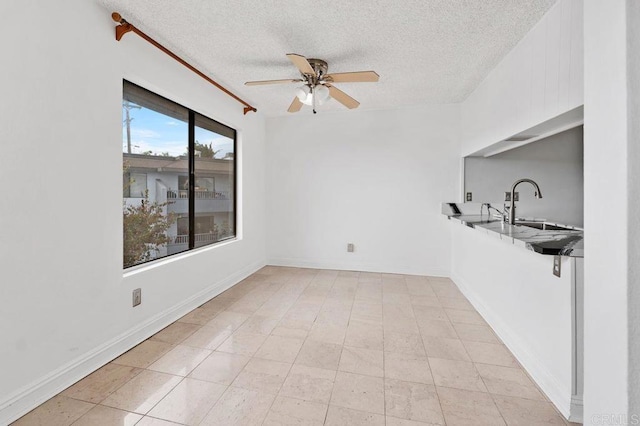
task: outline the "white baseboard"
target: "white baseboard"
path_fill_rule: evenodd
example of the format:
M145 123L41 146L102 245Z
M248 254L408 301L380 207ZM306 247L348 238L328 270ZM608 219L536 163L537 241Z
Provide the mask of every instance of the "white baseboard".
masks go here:
M572 401L569 395L564 392L563 387L560 383L548 370L537 356L529 350L527 346L520 338L504 321L489 308L485 305L472 288L463 278L454 273L451 278L479 313L492 328L550 400L567 420L570 416Z
M422 275L440 277L449 277L450 273L449 269L425 267L427 268L416 267L416 265L388 265L376 263L372 264L364 262L347 262L336 260L319 260L299 258L270 258L266 261L269 265L276 266L295 267L302 268L323 269L356 271L369 272L390 273L412 275Z
M256 262L212 285L171 308L152 317L143 323L134 327L119 335L15 392L0 402L0 424L9 424L81 379L130 349L191 311L265 266L265 262Z
M583 400L582 396L573 395L571 399L571 411L570 415L568 419L569 421L582 424L583 422L583 411L584 413L583 404Z

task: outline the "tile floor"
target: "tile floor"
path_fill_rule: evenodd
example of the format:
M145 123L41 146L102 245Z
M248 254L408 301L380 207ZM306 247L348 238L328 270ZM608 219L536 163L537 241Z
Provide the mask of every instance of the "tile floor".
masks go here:
M115 425L164 426L175 425L381 425L394 426L445 425L563 425L567 424L453 283L449 279L385 274L267 267L208 302L16 421L15 425Z

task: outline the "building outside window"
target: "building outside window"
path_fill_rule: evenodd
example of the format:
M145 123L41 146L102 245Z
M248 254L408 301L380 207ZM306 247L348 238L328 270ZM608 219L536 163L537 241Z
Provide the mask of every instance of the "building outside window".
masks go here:
M123 208L124 268L236 237L235 207L236 171L235 157L236 134L235 130L131 83L125 81L123 85Z

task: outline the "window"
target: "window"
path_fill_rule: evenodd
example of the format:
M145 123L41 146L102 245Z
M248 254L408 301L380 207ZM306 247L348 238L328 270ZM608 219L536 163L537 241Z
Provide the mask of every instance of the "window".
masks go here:
M129 82L123 81L123 216L124 268L236 237L235 207L236 173L235 153L236 141L235 130Z
M144 198L147 190L147 178L145 173L126 172L126 170L123 174L123 197L128 198Z

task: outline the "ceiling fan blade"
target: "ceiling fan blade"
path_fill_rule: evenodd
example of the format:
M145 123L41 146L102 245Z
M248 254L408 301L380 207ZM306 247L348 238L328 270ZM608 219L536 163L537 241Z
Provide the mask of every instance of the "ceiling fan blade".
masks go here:
M301 107L302 109L303 103L298 99L297 95L293 100L289 108L288 107L288 112L293 113L300 111Z
M329 74L325 76L326 80L332 82L379 82L379 75L374 71L361 71L359 72L353 72L337 73Z
M302 82L302 80L300 79L282 79L280 80L273 80L257 81L253 81L245 82L245 85L248 86L267 85L276 84L295 83Z
M326 86L329 88L330 96L348 108L353 109L358 107L360 103L342 91L333 86L327 84Z
M308 74L315 75L315 71L309 63L305 57L297 54L287 54L286 56L290 59L293 64L297 67L302 74Z

